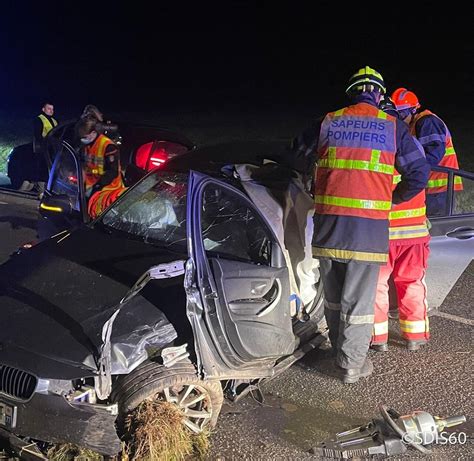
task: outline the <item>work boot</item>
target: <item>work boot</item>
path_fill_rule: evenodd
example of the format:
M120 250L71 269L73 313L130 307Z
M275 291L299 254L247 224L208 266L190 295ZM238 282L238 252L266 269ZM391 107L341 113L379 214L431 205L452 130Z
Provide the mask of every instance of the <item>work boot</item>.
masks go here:
M341 376L340 375L341 379L344 384L350 384L358 382L359 378L367 377L371 375L373 371L373 365L370 359L366 358L364 365L360 368L345 369L341 367L337 366L339 368Z
M388 345L387 343L383 343L379 344L371 344L369 348L377 352L386 352L389 350Z
M423 345L427 344L428 341L426 340L407 340L406 346L409 351L416 351L420 349Z

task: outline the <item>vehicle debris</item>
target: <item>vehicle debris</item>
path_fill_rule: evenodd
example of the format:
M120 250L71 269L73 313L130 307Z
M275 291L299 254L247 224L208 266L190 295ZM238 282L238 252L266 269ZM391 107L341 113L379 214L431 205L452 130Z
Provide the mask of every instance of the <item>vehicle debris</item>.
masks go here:
M379 409L383 419L375 419L364 425L338 433L335 438L321 443L309 451L324 458L341 459L351 459L356 457L387 456L405 454L410 446L425 455L432 453L426 446L446 439L443 430L466 422L466 416L457 416L441 418L424 411L415 411L409 415L401 415L384 405L380 405Z

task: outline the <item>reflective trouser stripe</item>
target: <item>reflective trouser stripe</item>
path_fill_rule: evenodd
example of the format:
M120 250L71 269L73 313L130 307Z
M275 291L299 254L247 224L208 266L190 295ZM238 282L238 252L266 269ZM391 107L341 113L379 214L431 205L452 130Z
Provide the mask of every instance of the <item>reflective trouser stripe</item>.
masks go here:
M374 315L349 315L341 313L340 316L341 321L345 322L347 324L354 325L373 324L374 320Z
M388 321L389 320L378 323L374 323L374 335L380 335L387 334L388 332Z
M383 320L385 321L374 323L373 328L372 337L372 341L370 341L374 344L383 344L388 342L388 320Z
M422 333L428 331L429 331L429 321L427 317L425 320L414 321L406 320L401 320L400 318L400 328L402 332L409 333Z

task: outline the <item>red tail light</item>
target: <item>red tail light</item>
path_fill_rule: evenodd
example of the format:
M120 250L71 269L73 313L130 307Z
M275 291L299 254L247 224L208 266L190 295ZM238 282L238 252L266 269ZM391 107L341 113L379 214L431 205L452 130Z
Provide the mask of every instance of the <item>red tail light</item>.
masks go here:
M135 162L138 167L143 169L149 171L162 165L168 160L168 155L164 147L160 146L160 142L154 142L146 143L138 148L135 159Z

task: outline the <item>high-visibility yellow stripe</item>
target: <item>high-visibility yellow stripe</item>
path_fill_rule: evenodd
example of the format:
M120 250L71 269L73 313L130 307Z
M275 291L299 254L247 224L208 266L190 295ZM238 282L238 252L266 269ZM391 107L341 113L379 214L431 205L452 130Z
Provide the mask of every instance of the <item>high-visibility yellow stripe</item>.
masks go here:
M427 318L426 320L414 321L404 320L400 320L400 329L402 332L409 333L421 333L429 331L429 322Z
M451 155L455 155L456 153L453 147L448 147L450 148L447 148L444 155L447 156Z
M374 322L374 314L364 315L350 315L342 313L341 312L340 317L341 321L345 322L345 323L350 325L354 325L373 324Z
M371 163L379 163L380 159L381 151L382 150L372 149L371 154Z
M386 120L388 116L389 115L385 112L381 110L379 110L377 116L377 118L384 119Z
M448 184L448 180L446 177L445 179L441 179L429 180L427 184L428 188L445 186ZM462 178L458 176L454 176L454 184L462 184Z
M390 209L392 205L390 201L378 201L374 200L354 199L350 198L340 197L325 195L315 195L315 203L320 204L331 205L352 208L363 209L380 210L382 211Z
M401 175L394 175L393 180L393 184L399 184L397 183L401 182Z
M345 108L341 109L340 109L334 112L334 116L342 116L344 112Z
M349 250L336 249L313 247L313 256L318 257L327 257L337 259L353 260L357 260L369 262L387 262L388 256L387 254L364 252Z
M40 206L40 208L45 209L43 210L58 212L63 212L63 209L60 207L50 206L46 205L43 203L41 203Z
M383 321L385 322L375 323L374 322L373 329L373 334L374 336L383 335L388 333L388 321Z
M352 169L370 171L374 171L374 172L392 175L395 168L392 165L380 163L375 163L367 161L359 160L332 159L328 158L326 158L319 160L318 167L338 169Z
M417 217L425 215L426 211L426 207L422 207L420 208L416 208L412 209L395 211L391 211L389 214L389 219L392 220L403 219L413 217Z

